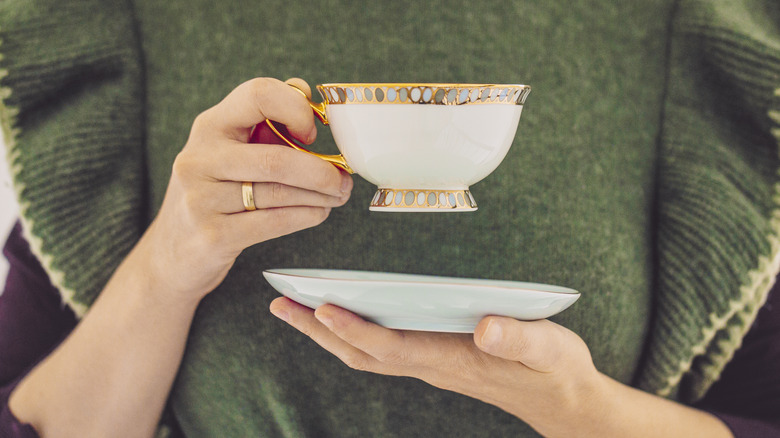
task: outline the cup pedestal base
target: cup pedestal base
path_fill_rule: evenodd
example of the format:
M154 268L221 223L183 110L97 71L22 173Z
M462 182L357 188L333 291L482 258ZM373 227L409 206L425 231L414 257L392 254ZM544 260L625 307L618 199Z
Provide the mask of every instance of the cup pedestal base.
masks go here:
M373 211L394 212L464 212L477 210L477 205L473 197L468 189L456 190L379 188L373 198L370 205L369 210Z

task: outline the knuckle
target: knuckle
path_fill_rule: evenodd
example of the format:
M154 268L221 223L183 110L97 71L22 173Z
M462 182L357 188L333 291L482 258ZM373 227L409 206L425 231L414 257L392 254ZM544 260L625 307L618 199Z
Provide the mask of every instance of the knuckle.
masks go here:
M410 365L410 357L409 353L405 350L399 349L393 349L385 351L378 355L377 359L381 362L390 365Z
M284 154L280 148L272 147L266 147L261 157L262 162L260 164L265 171L269 179L277 181L283 177L285 172L285 167Z
M344 206L349 200L351 196L351 193L346 193L348 194L341 196L343 197L338 198L336 202L336 206Z
M568 361L577 362L581 364L586 363L593 364L592 358L590 350L585 342L580 336L568 329L562 326L558 326L559 335L556 340L556 348L552 349L551 355L551 361L555 362L560 361ZM567 351L565 355L561 352Z
M269 198L275 205L283 201L285 196L285 186L280 183L276 182L270 184L269 189Z
M441 354L428 360L438 363L437 369L439 375L445 377L445 380L455 380L462 384L468 384L476 382L483 381L489 366L487 361L489 356L486 355L471 342L462 344L458 343L456 349L451 349L450 353Z
M253 94L257 97L263 97L267 95L269 91L272 87L272 84L276 81L266 77L255 77L257 78L250 79L247 83L247 85Z
M296 327L301 333L308 337L312 339L314 339L314 332L313 327L309 324L302 324Z
M213 125L211 114L213 110L210 108L198 114L193 121L191 129L191 136L201 135L211 130Z
M314 225L318 225L322 223L328 218L331 211L331 209L326 207L322 207L324 208L319 208L315 209L316 213L315 212Z
M185 175L188 173L190 163L187 162L187 158L184 154L184 152L180 152L174 160L171 171L173 177Z
M249 80L247 84L252 97L257 106L258 109L261 114L267 114L263 111L264 105L263 105L269 98L269 96L273 89L276 81L269 78L261 77Z
M516 336L511 339L509 347L516 357L524 357L529 351L531 347L531 343L530 339L526 336Z
M367 359L362 354L356 353L345 353L341 359L346 365L352 369L359 371L369 371L370 369L369 363Z
M186 183L197 167L195 160L190 153L182 150L176 157L173 163L171 172L173 178L182 182Z
M471 376L472 378L477 375L479 380L483 376L487 367L487 364L485 360L485 356L475 349L471 349L467 352L462 354L456 359L455 370L457 370L457 375L464 376Z

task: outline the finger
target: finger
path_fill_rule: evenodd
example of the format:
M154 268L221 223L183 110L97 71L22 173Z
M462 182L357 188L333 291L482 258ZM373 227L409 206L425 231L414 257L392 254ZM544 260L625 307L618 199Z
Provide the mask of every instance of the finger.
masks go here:
M477 326L474 333L474 340L479 349L487 353L504 359L519 362L534 370L541 372L551 372L555 370L564 355L573 353L569 347L573 344L574 338L579 339L576 335L559 325L547 320L531 321L520 321L505 317L490 316L483 319Z
M292 135L307 143L316 133L313 114L307 101L300 93L282 81L270 78L256 78L241 84L228 94L221 102L199 115L193 127L193 132L203 132L216 131L240 141L247 141L253 127L267 119L276 121L286 126Z
M262 242L270 240L319 225L325 221L330 214L331 208L325 207L313 207L293 206L295 207L274 208L251 211L247 211L240 214L233 214L226 218L225 225L219 238L228 241L232 247L243 248Z
M285 144L285 142L281 139L270 129L268 125L264 123L261 123L255 126L248 141L250 143L273 144ZM292 78L285 81L287 84L292 85L304 92L310 100L312 96L311 87L303 80L299 78ZM308 145L312 143L316 138L316 128L308 139L298 139ZM285 126L281 125L275 127L287 135L290 133Z
M434 346L424 347L413 340L415 333L388 329L373 323L366 321L353 313L333 305L326 304L318 308L315 312L316 318L347 343L365 352L383 364L394 366L412 366L420 364L415 352L424 351L433 351Z
M274 182L338 197L348 194L352 188L352 179L349 175L321 159L306 153L295 150L286 146L249 144L224 141L217 145L191 148L182 152L175 163L175 171L189 172L194 171L218 181L235 181Z
M292 85L296 87L305 93L308 98L311 99L312 95L311 89L308 83L304 80L300 78L289 78L284 82L290 85Z
M255 208L260 209L303 206L308 207L338 207L344 205L349 198L349 194L341 196L333 196L314 191L307 190L278 183L253 183L253 195ZM207 184L198 194L201 199L201 206L207 210L225 214L242 213L246 211L242 194L242 183L221 181Z
M326 350L333 354L350 367L358 370L385 373L384 367L369 355L343 341L315 318L314 311L285 297L280 297L271 302L270 312L300 331Z

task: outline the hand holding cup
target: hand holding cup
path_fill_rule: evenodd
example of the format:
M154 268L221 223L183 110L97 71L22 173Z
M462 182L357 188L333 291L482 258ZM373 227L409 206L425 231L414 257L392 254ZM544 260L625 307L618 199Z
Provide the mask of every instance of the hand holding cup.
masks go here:
M324 102L319 104L309 101L311 108L324 124L329 124L341 155L326 155L311 153L341 168L358 174L378 187L369 208L374 211L415 212L446 211L474 211L478 207L468 187L489 175L504 159L514 139L524 103L531 89L525 85L361 83L317 85ZM281 133L270 119L267 124L291 147L310 152Z
M343 205L350 196L353 181L348 174L323 161L280 144L275 135L263 135L254 127L270 118L284 124L295 138L307 144L314 141L316 133L312 112L305 99L289 85L308 91L309 87L303 80L295 79L285 82L268 78L256 78L241 84L220 102L196 117L186 144L175 160L165 198L158 214L136 249L152 265L148 271L152 277L168 283L171 292L181 298L200 298L220 283L239 254L249 246L320 224L327 218L332 208Z

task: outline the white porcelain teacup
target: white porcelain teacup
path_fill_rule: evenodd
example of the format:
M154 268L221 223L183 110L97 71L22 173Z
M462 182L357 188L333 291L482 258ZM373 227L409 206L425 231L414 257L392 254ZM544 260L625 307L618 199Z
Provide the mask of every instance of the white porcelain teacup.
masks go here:
M267 124L290 146L316 155L351 173L356 173L379 187L369 207L373 211L412 212L447 211L474 211L478 207L468 187L485 178L501 163L513 142L524 103L531 89L525 85L452 84L423 83L336 83L316 86L324 100L320 104L309 102L315 113L329 128L342 155L322 155L307 150L279 132L271 121Z

